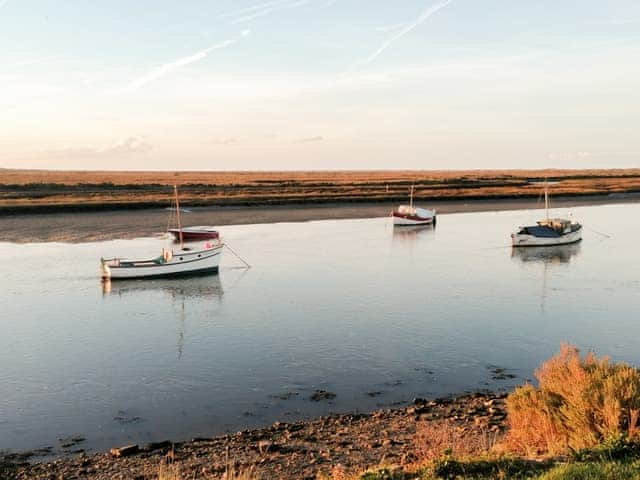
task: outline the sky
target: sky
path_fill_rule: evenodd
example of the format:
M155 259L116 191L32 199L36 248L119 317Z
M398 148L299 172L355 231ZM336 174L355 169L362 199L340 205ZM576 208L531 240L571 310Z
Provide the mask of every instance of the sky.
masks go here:
M613 168L640 167L640 0L313 0L168 0L0 0L0 168L183 170L472 169L510 168Z

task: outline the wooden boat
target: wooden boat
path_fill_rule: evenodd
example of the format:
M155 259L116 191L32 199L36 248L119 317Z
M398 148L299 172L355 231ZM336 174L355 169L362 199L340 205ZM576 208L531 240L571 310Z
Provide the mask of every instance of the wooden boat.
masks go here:
M546 218L542 220L538 221L536 225L519 227L518 231L511 234L512 244L515 247L532 247L565 245L579 242L582 238L582 225L565 218L549 218L549 202L548 185L545 181L545 202Z
M207 242L202 248L185 248L183 233L180 221L180 211L177 187L174 186L178 227L179 250L163 249L159 256L140 260L132 260L125 258L119 258L101 259L101 272L103 279L111 279L157 278L168 277L198 275L216 273L218 270L224 244L220 242L211 243Z
M181 233L184 241L193 241L211 239L219 239L219 233L213 226L191 226L193 227L171 228L167 231L173 235L178 242L180 239L180 233Z
M414 188L412 185L410 195L410 201L409 205L401 205L392 211L391 214L394 226L406 226L429 225L436 225L436 212L437 211L414 207L413 202L413 196Z

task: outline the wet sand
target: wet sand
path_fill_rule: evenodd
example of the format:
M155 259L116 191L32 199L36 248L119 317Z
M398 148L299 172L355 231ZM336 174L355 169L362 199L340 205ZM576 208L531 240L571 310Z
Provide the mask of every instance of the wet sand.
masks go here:
M24 243L35 242L84 242L145 237L166 231L169 213L166 209L147 209L31 214L0 216L0 241ZM372 203L345 203L314 205L210 207L195 207L183 215L183 225L213 225L219 227L229 225L311 221L318 220L387 217L394 205L390 202ZM445 200L425 202L422 206L435 209L442 214L543 208L542 202L530 199L467 200ZM571 197L553 197L553 208L640 202L640 192L625 194L579 196Z

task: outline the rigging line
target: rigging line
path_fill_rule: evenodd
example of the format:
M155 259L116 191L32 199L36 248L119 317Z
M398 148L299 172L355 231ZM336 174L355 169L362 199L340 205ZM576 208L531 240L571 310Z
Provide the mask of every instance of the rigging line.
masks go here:
M242 262L244 263L247 269L251 268L250 264L247 262L229 246L225 241L224 245L228 250Z
M606 238L611 238L611 235L609 235L591 228L583 225L583 227L593 232Z

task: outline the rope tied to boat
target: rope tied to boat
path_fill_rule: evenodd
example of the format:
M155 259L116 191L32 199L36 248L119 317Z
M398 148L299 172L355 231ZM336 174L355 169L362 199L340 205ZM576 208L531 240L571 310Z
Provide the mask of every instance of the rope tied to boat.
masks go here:
M244 264L247 269L251 268L251 265L247 262L229 246L226 242L222 245L225 247L237 258Z

